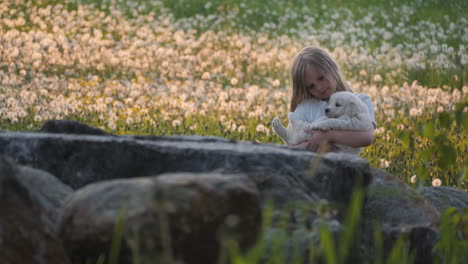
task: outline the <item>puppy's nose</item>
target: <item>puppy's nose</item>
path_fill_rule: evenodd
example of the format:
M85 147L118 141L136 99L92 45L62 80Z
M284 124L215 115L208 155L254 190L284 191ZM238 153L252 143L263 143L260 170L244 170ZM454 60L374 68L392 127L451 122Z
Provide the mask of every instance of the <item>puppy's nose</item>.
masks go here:
M328 113L329 112L329 108L326 108L325 111L325 113Z

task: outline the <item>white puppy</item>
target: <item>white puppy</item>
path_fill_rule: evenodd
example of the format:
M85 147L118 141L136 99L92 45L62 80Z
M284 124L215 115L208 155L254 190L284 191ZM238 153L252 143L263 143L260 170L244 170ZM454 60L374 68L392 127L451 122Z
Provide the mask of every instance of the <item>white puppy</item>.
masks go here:
M306 130L368 130L372 125L372 121L367 106L356 96L350 92L335 92L330 98L329 103L325 110L326 117L325 115L313 123L310 123L298 120L290 119L291 113L288 114L289 124L285 129L278 117L275 117L272 122L273 130L278 135L289 145L294 145L310 139L311 135L304 132ZM343 145L336 145L340 150L340 151L358 155L362 148L355 148Z

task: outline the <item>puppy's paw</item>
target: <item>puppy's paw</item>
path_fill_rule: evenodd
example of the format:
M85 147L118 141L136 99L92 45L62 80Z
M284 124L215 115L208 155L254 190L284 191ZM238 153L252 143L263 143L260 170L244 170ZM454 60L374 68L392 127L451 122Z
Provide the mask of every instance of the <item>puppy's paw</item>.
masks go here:
M323 125L325 124L318 122L320 123L315 123L310 126L310 130L327 130L326 126Z
M282 125L280 119L277 117L276 117L272 120L272 124L273 128L277 129L281 127L282 127Z

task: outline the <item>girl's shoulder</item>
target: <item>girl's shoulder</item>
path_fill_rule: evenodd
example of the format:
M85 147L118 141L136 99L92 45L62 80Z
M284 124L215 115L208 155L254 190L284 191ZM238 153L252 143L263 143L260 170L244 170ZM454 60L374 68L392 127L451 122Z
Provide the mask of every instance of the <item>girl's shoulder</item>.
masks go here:
M366 94L358 93L354 93L354 95L356 95L359 99L363 100L364 99L370 99L370 97Z
M355 97L357 97L363 102L368 105L372 105L372 101L370 97L366 94L353 93L357 96Z

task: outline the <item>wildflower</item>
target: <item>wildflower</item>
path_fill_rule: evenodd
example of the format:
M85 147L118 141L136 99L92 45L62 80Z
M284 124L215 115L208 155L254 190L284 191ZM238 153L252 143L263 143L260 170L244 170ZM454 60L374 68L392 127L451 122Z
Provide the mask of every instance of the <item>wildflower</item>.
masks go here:
M384 159L380 159L380 161L379 166L384 168L388 168L390 164L390 161Z
M246 132L246 127L242 125L241 125L237 128L238 132L242 133Z
M202 77L203 80L207 80L211 78L210 73L208 72L204 72L202 76Z
M235 86L236 85L238 84L238 80L236 78L232 78L230 81L231 85Z
M237 125L233 122L231 122L229 129L234 132L237 130Z
M385 132L385 127L380 127L374 130L375 135L376 134L381 134Z
M256 130L257 132L261 132L262 133L266 131L266 129L264 125L263 124L259 124L258 126L257 124Z
M411 108L410 111L410 116L418 116L422 114L422 110L417 108Z
M438 187L436 186L441 186L442 183L440 179L436 178L434 180L433 178L432 185L433 186Z
M126 124L130 125L134 123L134 119L131 117L127 117L126 120Z
M36 114L34 117L34 121L37 122L43 121L42 115L41 117L39 114Z
M381 76L382 75L377 74L375 76L374 74L373 81L376 82L381 82L383 80Z
M280 81L277 79L275 79L272 83L272 84L274 87L278 87L280 85Z
M177 120L173 120L172 122L172 126L175 127L179 126L181 123L181 121L176 119Z
M210 9L212 7L212 3L211 2L207 2L204 6L205 9Z

